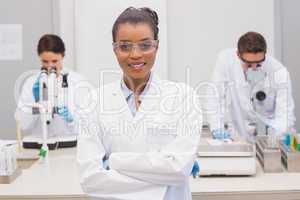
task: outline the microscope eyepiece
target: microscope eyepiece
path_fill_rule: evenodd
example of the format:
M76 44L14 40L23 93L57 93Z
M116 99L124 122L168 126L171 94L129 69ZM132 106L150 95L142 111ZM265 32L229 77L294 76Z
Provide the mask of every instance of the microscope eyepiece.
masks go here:
M264 101L266 98L266 93L263 91L258 91L256 94L256 99L260 101Z
M53 65L50 69L50 73L56 73L56 67L54 66Z

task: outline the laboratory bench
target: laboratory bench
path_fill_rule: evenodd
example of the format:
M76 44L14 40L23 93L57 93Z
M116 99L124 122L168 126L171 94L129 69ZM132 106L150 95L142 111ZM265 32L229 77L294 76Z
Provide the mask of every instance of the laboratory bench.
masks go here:
M11 184L0 184L0 199L10 200L23 199L53 199L57 200L64 199L89 199L83 192L80 186L76 162L76 148L67 148L50 151L49 156L49 162L47 166L36 161L29 169L22 170L22 174ZM259 200L264 200L268 199L277 200L300 200L300 173L264 173L258 162L257 164L257 172L255 176L235 177L202 177L195 179L191 178L190 183L193 200L235 200L239 199L248 200L252 199Z

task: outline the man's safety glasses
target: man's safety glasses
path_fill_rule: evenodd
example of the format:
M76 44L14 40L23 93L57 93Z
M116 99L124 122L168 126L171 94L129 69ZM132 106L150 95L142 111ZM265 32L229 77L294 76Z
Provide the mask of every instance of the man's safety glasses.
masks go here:
M246 65L247 65L248 68L250 68L254 65L252 64L256 64L256 67L261 67L263 63L265 60L265 55L263 59L256 61L251 61L245 60L241 55L240 57L241 61Z
M158 44L158 40L146 40L144 41L143 41L135 43L125 41L117 42L113 43L113 47L114 49L124 53L130 53L133 49L134 47L138 49L140 51L144 53L150 52L156 48Z

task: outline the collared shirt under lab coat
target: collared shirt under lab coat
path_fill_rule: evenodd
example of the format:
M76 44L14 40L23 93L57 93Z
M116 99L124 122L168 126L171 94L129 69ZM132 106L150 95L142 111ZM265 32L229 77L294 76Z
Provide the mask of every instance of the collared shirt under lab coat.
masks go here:
M255 88L251 88L250 84L246 80L246 75L241 65L241 62L234 49L228 49L221 52L218 57L213 75L213 81L216 85L219 93L216 97L217 101L211 101L209 105L215 109L216 113L209 116L208 119L212 129L220 128L223 120L226 117L228 121L232 121L235 129L242 135L248 137L249 129L248 124L254 122L258 118L267 125L274 128L277 133L282 133L288 128L294 125L295 120L294 111L294 102L292 96L291 82L289 74L286 68L279 62L270 56L266 55L266 59L262 64L261 69L266 75L264 80L262 83L267 92L267 97L264 105L257 109L264 110L260 113L256 113L259 111L254 111L254 105L251 101L251 96ZM220 105L220 103L225 101L229 109L226 114L226 109L221 110L212 104Z
M200 136L202 121L202 115L194 91L184 84L175 83L168 81L163 81L154 76L149 89L143 100L136 115L133 117L120 86L120 81L106 85L93 94L94 102L91 106L90 111L84 123L81 124L81 131L78 141L78 161L80 173L80 181L84 191L95 199L118 200L191 200L191 196L188 179L194 162ZM104 156L109 157L109 164L110 170L104 170L102 160Z
M128 104L128 106L133 115L134 116L136 115L137 109L135 101L135 97L133 91L129 89L125 83L124 79L122 79L121 82L121 89ZM144 89L140 95L139 96L139 100L140 102L143 101L143 97L145 96L149 89L150 84L152 80L152 74L153 74L152 72L147 83Z
M77 73L73 71L64 68L62 71L62 74L68 73L68 88L66 92L62 87L62 75L57 78L58 85L57 90L57 102L58 106L67 106L71 114L74 119L74 122L68 123L56 113L48 126L48 136L50 137L54 136L73 135L77 135L78 131L76 127L77 119L77 115L83 107L78 107L79 103L77 100L85 100L79 96L86 96L93 88L84 77ZM21 128L23 130L31 132L33 135L42 137L42 126L39 114L32 114L32 107L30 107L35 101L33 96L32 89L33 85L36 81L40 73L38 70L37 73L28 78L23 85L20 97L19 96L16 112L17 117L20 122ZM82 105L84 104L82 101Z

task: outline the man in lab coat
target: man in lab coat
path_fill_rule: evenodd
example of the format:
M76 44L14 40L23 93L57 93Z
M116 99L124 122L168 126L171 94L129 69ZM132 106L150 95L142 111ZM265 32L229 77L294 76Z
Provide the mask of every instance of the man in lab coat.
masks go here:
M78 161L80 173L80 180L83 190L94 199L109 200L191 200L191 192L189 188L189 177L195 159L201 132L202 116L200 107L193 89L184 84L159 79L152 71L158 47L158 18L156 12L148 8L130 8L125 9L117 19L113 27L113 49L123 73L121 80L103 86L92 94L93 100L90 105L90 109L87 113L85 120L81 125L81 132L78 142Z
M259 134L266 134L266 131L272 129L278 136L289 128L293 127L295 122L293 97L289 72L281 63L271 56L267 54L267 45L263 36L256 32L247 32L239 38L237 49L228 49L221 52L218 57L213 75L213 80L218 92L215 99L208 103L213 108L211 113L208 118L214 138L218 138L227 137L234 134L238 134L242 135L246 138L252 140L254 135ZM232 125L231 130L224 129L224 123Z

